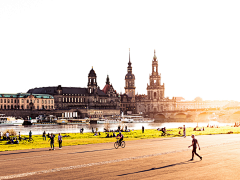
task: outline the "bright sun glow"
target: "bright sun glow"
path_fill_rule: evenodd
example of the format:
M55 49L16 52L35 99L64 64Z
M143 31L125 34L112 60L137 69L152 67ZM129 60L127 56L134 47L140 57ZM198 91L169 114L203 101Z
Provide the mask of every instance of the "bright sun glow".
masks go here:
M87 87L88 74L92 66L97 74L97 82L101 89L104 87L108 74L113 87L119 92L124 92L125 83L124 79L127 72L129 48L133 70L136 78L136 94L146 94L147 83L149 83L149 75L152 71L151 62L153 58L155 49L159 64L158 72L161 73L161 83L165 83L165 96L172 97L183 97L188 100L192 100L199 95L204 100L236 100L240 101L238 80L240 76L239 65L240 55L239 51L240 47L240 21L239 1L189 1L107 1L79 1L45 0L41 1L31 0L22 1L2 0L0 4L0 35L1 85L0 93L10 93L27 92L30 88L46 86L56 86Z

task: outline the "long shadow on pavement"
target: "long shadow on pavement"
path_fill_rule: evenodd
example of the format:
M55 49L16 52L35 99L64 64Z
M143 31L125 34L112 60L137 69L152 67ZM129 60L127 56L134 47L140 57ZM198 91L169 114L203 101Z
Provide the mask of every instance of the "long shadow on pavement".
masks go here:
M19 154L24 154L33 153L37 152L35 153L46 151L50 151L48 149L46 150L41 150L35 151L31 151L17 152L9 153L5 154L1 154L0 156L12 155L16 154L14 155ZM112 149L103 149L88 151L83 151L79 152L67 153L65 154L69 154L84 153L94 152L101 151L112 150L115 148L110 148Z
M195 162L188 160L190 161L186 161L178 163L168 165L156 168L153 168L145 170L134 172L132 173L128 173L119 175L117 176L124 176L134 174L140 173L147 172L151 171L156 170L162 169L175 166L180 165L192 163L196 163L201 161L193 161Z
M112 149L102 149L89 151L83 151L79 152L67 153L68 154L73 154L82 153L95 152L100 151L113 150L115 148L110 148Z
M10 155L19 154L25 154L30 153L37 152L50 151L48 150L41 150L37 151L30 151L20 152L16 152L5 154L1 154L0 156Z

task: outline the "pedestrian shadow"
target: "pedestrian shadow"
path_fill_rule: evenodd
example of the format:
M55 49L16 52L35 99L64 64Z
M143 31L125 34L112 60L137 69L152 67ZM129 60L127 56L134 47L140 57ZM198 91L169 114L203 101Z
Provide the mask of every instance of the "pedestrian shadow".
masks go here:
M50 150L34 150L36 151L32 150L34 151L29 151L19 152L15 152L4 154L0 154L0 156L14 155L25 154L37 152L38 153L39 152L48 151ZM5 150L5 152L6 152L6 151Z
M199 161L193 161L190 160L186 161L177 163L164 166L161 167L148 169L144 170L131 173L129 173L118 175L119 176L123 176L135 174L141 173L148 172L156 170L158 170L171 167L177 166L185 164L194 163L201 162Z
M68 153L66 154L72 154L85 153L96 152L101 151L105 151L112 150L115 148L112 148L108 149L101 149L89 151L82 151L78 152Z

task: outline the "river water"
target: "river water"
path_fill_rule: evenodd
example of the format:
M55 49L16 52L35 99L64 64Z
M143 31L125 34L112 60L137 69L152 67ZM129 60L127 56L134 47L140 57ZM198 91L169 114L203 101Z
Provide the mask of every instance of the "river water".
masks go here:
M18 126L0 126L0 132L4 132L8 129L13 129L17 132L21 132L22 135L28 135L29 131L31 130L34 136L35 135L39 135L43 133L43 131L46 131L46 133L78 133L80 132L80 128L84 128L84 132L92 132L92 128L93 128L95 132L96 128L98 128L98 131L103 132L104 128L106 128L107 124L79 124L77 125L38 125ZM119 125L125 129L125 126L127 126L127 129L136 130L142 129L142 125L146 129L155 129L164 127L169 128L176 128L181 127L184 125L187 127L196 127L197 123L175 122L170 122L166 123L127 123L123 124L118 123L114 124L109 124L111 130L115 130L117 129ZM211 125L226 126L230 126L235 124L232 123L226 123L210 122ZM198 122L198 127L205 127L210 123L199 123Z

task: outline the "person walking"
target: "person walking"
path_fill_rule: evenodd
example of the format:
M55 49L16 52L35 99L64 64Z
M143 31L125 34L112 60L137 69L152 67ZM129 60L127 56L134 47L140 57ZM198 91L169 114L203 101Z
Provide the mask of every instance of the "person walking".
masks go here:
M7 130L6 135L6 139L9 140L10 140L9 136L9 132Z
M61 133L59 133L58 138L59 145L59 149L62 149L62 138Z
M144 126L142 126L142 133L144 133Z
M32 133L30 129L29 136L29 141L32 137Z
M184 124L183 126L183 133L185 139L186 137L186 129Z
M54 136L52 132L49 139L50 143L51 149L48 150L55 150L54 147Z
M92 133L94 133L94 130L92 126Z
M21 141L21 135L19 131L19 141Z
M46 132L44 130L43 135L43 140L47 141L46 140Z
M0 132L0 141L2 138L2 132Z
M196 151L198 145L200 151L200 146L196 138L195 139L195 135L190 136L192 137L192 145L191 145L187 147L190 148L192 146L193 146L192 153L192 157L191 161L194 160L194 154L196 154L200 159L201 160L202 160L202 156L200 156Z

